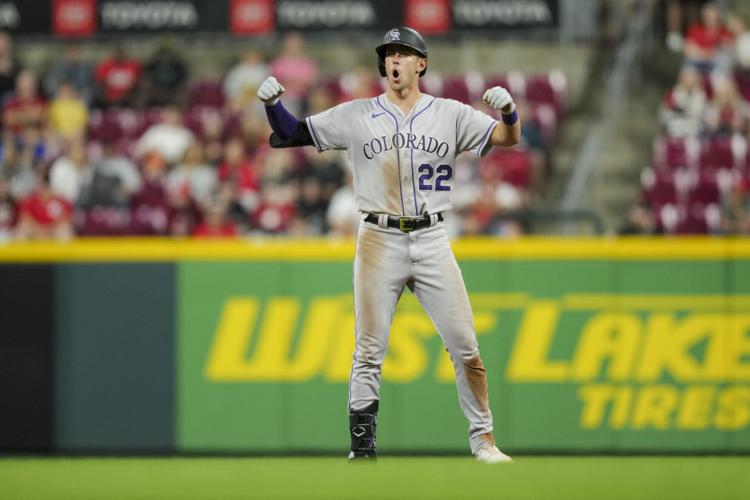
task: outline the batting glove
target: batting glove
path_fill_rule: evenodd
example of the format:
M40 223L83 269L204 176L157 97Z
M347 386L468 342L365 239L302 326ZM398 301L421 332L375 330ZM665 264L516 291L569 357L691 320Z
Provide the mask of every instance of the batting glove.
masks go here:
M273 106L278 102L281 95L285 92L285 88L280 84L274 76L269 76L260 86L257 92L258 97L266 106Z
M500 86L496 86L486 91L483 96L482 100L496 110L500 110L504 114L510 114L514 112L516 108L516 106L510 93L504 88Z

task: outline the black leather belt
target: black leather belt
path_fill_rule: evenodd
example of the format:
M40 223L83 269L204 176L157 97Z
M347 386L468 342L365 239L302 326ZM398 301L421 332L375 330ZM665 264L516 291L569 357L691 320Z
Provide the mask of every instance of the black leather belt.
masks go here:
M388 227L398 229L404 232L409 232L431 226L431 215L425 215L420 217L400 217L388 216ZM364 220L369 223L376 225L379 225L379 215L377 214L368 212ZM444 220L442 213L437 213L437 219L440 223Z

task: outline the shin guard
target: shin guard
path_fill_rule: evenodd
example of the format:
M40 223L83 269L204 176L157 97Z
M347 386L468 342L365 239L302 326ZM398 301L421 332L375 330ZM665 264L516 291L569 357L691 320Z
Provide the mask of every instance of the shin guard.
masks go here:
M376 423L378 407L378 401L374 401L369 406L362 410L349 413L349 423L351 439L351 451L349 455L349 459L358 458L376 458Z

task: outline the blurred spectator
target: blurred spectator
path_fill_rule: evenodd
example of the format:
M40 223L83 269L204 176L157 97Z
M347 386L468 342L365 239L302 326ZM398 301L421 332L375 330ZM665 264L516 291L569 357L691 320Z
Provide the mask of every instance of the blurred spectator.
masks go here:
M66 47L63 53L62 59L58 59L46 75L44 82L44 86L47 96L57 95L61 85L66 84L72 85L78 95L85 103L90 104L94 96L95 89L94 76L94 68L89 62L83 59L83 55L82 46L77 42Z
M261 203L253 218L254 226L266 233L273 234L280 234L286 232L289 228L297 214L294 203L294 189L289 183L275 182L264 183L261 188Z
M744 19L738 16L735 16L732 31L735 36L735 59L736 67L742 71L746 72L750 71L750 31L747 30L747 24Z
M733 35L724 24L721 11L717 4L713 2L707 2L701 9L701 22L693 25L687 31L685 42L685 51L686 63L693 66L703 73L710 73L717 68L726 72L728 68L728 58L732 49Z
M251 226L251 218L249 212L244 208L240 202L241 196L239 187L229 182L221 182L218 186L216 197L216 203L222 206L226 220L234 226L238 234L244 234L248 232Z
M618 229L618 234L623 235L652 235L660 232L658 228L656 218L653 211L645 203L637 203L628 211L627 218L623 225Z
M379 86L379 82L375 77L376 75L369 66L364 66L360 65L350 72L343 74L340 80L342 94L339 99L339 102L343 102L358 99L365 99L377 96L380 92Z
M262 164L259 163L260 169L261 184L268 182L272 182L283 183L288 182L291 178L299 176L300 170L298 165L299 151L296 151L284 148L285 149L272 149L265 155Z
M188 68L182 57L176 52L171 39L166 38L161 40L155 53L144 63L141 93L145 106L185 105L187 93L186 85L188 78Z
M281 54L273 60L270 66L270 74L274 75L279 81L284 82L286 104L292 112L297 111L302 101L309 90L316 81L318 76L318 67L316 62L305 54L304 39L300 33L292 32L284 36Z
M489 230L490 224L496 213L495 200L495 190L494 183L485 181L479 184L478 189L478 196L467 212L463 214L462 235L475 235L486 234Z
M225 209L223 205L219 203L214 203L204 209L203 222L198 225L193 232L193 237L204 238L232 238L238 236L238 232L236 226L227 218Z
M235 131L232 135L239 136L247 149L247 153L255 157L266 152L270 149L268 139L270 135L270 128L264 114L253 112L246 112L241 115Z
M34 147L28 146L12 137L6 137L2 145L2 165L0 168L2 175L8 183L11 195L16 200L20 200L26 197L33 191L36 181Z
M188 128L184 125L183 116L180 110L173 105L164 109L161 116L161 121L150 127L137 142L135 150L138 157L143 157L154 154L159 156L169 165L174 165L182 158L193 139L193 135Z
M335 105L332 93L324 86L317 86L312 89L308 95L308 112L310 115L319 113L331 108Z
M522 99L518 99L516 103L518 113L523 122L522 138L526 147L531 150L543 152L547 150L547 142L542 129L536 120L533 114L533 110L530 104L526 101Z
M61 82L57 89L56 97L50 102L48 112L50 125L53 131L64 140L71 140L80 139L84 137L88 123L88 109L85 103L78 95L75 87L71 84L67 82Z
M684 48L684 33L687 27L691 26L698 23L700 19L700 9L708 0L666 0L655 5L660 5L663 9L663 18L664 24L663 29L666 36L666 44L668 48L676 52L682 52Z
M226 119L219 109L206 108L200 115L200 127L198 132L204 147L204 155L206 163L213 166L217 166L221 163L224 152L224 142L226 130L232 123L231 118Z
M172 194L167 193L169 206L168 217L168 232L170 236L187 237L191 236L195 229L202 222L202 214L200 208L193 198L185 191L179 191Z
M550 174L548 160L549 153L546 140L542 129L533 115L531 107L525 100L519 99L516 103L519 116L523 125L521 139L521 146L528 151L531 158L530 188L537 191L542 189L545 177Z
M258 175L253 163L246 154L244 146L241 140L237 138L228 140L224 150L224 160L218 170L218 177L221 183L230 185L231 199L237 202L247 215L254 213L260 202L260 187Z
M253 51L246 51L240 62L231 69L226 76L223 84L224 94L229 101L233 110L241 110L248 106L257 103L255 93L262 82L269 74L267 65L263 61L260 53Z
M335 192L342 184L344 180L345 169L342 165L342 157L340 153L335 151L327 151L319 153L313 148L304 149L306 165L304 176L314 179L320 185L320 195L325 204L329 202Z
M736 181L724 206L723 224L725 233L731 234L750 235L750 177L746 176L742 176Z
M166 178L168 166L164 159L158 155L150 155L144 159L142 167L142 184L140 190L132 197L132 224L131 229L135 235L167 235L170 231L170 215L171 209L166 190ZM183 200L174 200L178 203Z
M480 159L474 154L470 152L463 152L456 157L454 186L453 195L453 207L454 217L447 218L446 223L446 228L451 238L458 236L466 229L463 226L467 225L467 217L471 216L471 210L474 204L480 196L480 180L478 177ZM479 234L475 231L469 231L470 234Z
M116 143L106 137L102 144L102 157L92 164L93 177L90 185L80 193L79 200L83 206L89 208L95 206L112 206L125 207L129 206L131 197L141 189L142 183L141 177L134 163L127 157L117 151Z
M0 173L0 243L5 242L12 238L13 231L17 221L17 205L11 194L9 184L2 173Z
M684 66L681 70L676 84L667 94L661 104L660 115L662 123L668 135L676 137L696 136L701 130L703 118L707 106L706 97L700 73L694 67Z
M328 234L340 237L350 237L356 234L360 220L360 214L357 209L351 175L347 175L344 185L339 188L332 196L326 211L326 220L328 228Z
M98 64L95 70L95 79L97 88L96 95L96 105L101 107L120 106L133 106L135 93L139 85L142 72L141 64L137 60L129 58L122 43L116 43L111 55Z
M4 104L3 124L5 132L10 132L17 135L26 128L30 127L41 129L46 121L46 104L39 91L36 75L29 70L23 70L18 74L15 91Z
M66 199L53 193L46 175L38 175L37 180L37 188L20 203L19 218L16 234L19 239L47 239L66 240L71 238L73 234L72 218L73 212L73 205Z
M299 192L296 205L296 215L306 227L305 233L308 235L320 235L325 231L327 202L323 197L322 192L321 185L315 177L311 176L306 176L300 179L298 188Z
M743 100L737 89L737 86L733 78L722 75L714 79L714 95L705 112L706 130L709 135L730 135L734 133L745 133L750 115L750 107L747 102Z
M215 169L205 164L202 144L198 141L194 141L188 148L182 161L168 173L166 181L167 192L171 199L186 195L202 207L209 206L217 184L217 173Z
M93 177L93 170L89 163L85 144L80 140L75 140L69 143L67 153L56 160L50 168L50 185L53 192L75 205L81 192L85 191L92 181Z
M486 229L486 233L498 236L508 237L517 236L524 232L521 222L521 213L527 204L527 196L528 192L509 182L501 181L494 186L494 196L495 212L493 217Z
M20 70L20 65L14 53L11 37L7 32L0 31L0 103L4 102L10 92L15 89L17 77Z

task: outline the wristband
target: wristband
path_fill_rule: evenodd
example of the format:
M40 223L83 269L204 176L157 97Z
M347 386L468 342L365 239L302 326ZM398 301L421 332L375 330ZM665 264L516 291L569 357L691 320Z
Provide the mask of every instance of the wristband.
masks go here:
M514 125L518 120L518 115L515 109L512 113L508 114L501 113L502 120L504 124L509 125Z

